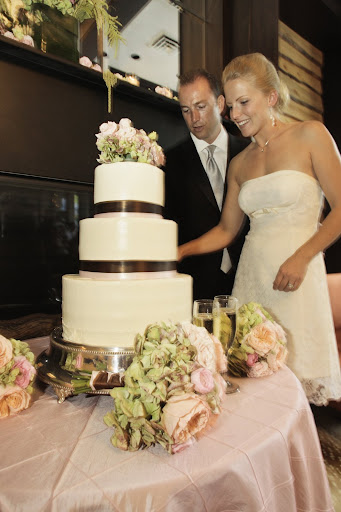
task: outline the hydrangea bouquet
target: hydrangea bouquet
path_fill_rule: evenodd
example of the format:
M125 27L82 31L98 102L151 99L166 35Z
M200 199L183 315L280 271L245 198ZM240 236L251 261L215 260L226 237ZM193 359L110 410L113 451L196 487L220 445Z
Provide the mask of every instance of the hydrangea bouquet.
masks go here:
M96 135L97 139L96 144L100 152L99 163L112 163L130 160L153 165L159 167L165 164L165 159L163 150L157 143L158 136L155 131L148 134L143 130L135 129L130 119L124 118L117 123L111 121L101 124L99 130L101 131Z
M31 394L33 390L32 384L36 371L34 365L34 356L27 343L12 338L8 339L0 334L0 417L5 417L20 412L28 407L31 399Z
M251 302L240 307L237 314L237 325L235 338L228 354L228 367L229 371L232 375L239 376L258 377L270 375L278 370L284 365L287 355L286 340L286 336L284 331L280 325L274 321L270 314L258 303Z
M104 418L105 423L115 429L111 441L114 446L124 450L135 451L152 445L159 444L170 453L177 453L194 442L195 438L211 424L213 418L220 413L220 404L226 388L226 382L219 373L226 371L227 361L219 341L204 328L185 323L175 325L161 323L148 326L143 336L138 334L135 341L135 358L125 372L125 387L115 388L110 392L115 402L115 410L108 412Z

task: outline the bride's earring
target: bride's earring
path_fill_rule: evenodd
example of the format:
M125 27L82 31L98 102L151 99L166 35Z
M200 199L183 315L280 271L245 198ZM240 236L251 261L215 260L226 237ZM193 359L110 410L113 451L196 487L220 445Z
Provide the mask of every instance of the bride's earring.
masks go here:
M269 116L273 127L275 127L277 124L275 116L273 114L272 109L273 108L269 107Z

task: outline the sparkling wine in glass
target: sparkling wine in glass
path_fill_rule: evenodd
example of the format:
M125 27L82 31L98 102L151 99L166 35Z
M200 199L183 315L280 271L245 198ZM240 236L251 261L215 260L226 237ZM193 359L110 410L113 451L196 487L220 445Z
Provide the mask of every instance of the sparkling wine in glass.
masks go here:
M213 299L199 299L194 301L193 306L193 324L201 327L205 327L209 333L213 333Z
M213 333L218 338L222 345L225 353L228 359L229 349L231 348L234 338L236 330L236 316L238 305L238 301L235 297L228 295L219 295L214 297L212 313L213 313ZM227 383L227 388L226 393L232 393L239 391L239 387L228 380L227 373L224 377Z

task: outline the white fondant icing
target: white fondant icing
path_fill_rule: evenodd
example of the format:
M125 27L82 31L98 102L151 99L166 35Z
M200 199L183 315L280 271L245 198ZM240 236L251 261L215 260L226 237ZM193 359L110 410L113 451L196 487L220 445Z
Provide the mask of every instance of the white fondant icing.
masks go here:
M163 219L131 217L121 218L88 218L80 221L79 244L79 260L105 261L124 260L165 261L177 261L177 226L175 222Z
M94 200L95 204L101 202L122 200L141 201L158 205L164 206L164 172L160 169L154 166L148 164L133 162L120 162L112 164L102 164L95 168L94 195Z
M104 346L132 347L137 333L143 333L148 324L159 321L170 322L190 321L192 313L192 279L189 275L178 274L172 279L114 281L96 280L83 278L77 275L63 275L63 335L64 339L71 342L93 346Z

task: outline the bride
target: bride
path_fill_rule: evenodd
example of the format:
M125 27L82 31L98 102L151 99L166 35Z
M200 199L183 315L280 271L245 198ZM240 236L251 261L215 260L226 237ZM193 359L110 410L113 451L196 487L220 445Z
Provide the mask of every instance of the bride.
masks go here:
M206 234L179 247L179 259L198 254L216 251L229 245L236 236L243 222L244 213L250 217L250 231L246 238L239 264L232 294L238 298L240 304L252 301L260 302L287 331L289 356L287 364L300 380L310 403L325 405L330 400L341 399L341 380L339 360L333 323L322 251L334 242L341 234L341 160L336 145L326 128L318 121L284 123L280 119L280 114L289 97L272 63L261 54L254 53L235 58L225 67L222 78L225 96L230 118L239 128L243 136L252 138L252 143L231 161L228 174L228 192L220 223ZM319 224L325 194L332 212Z

